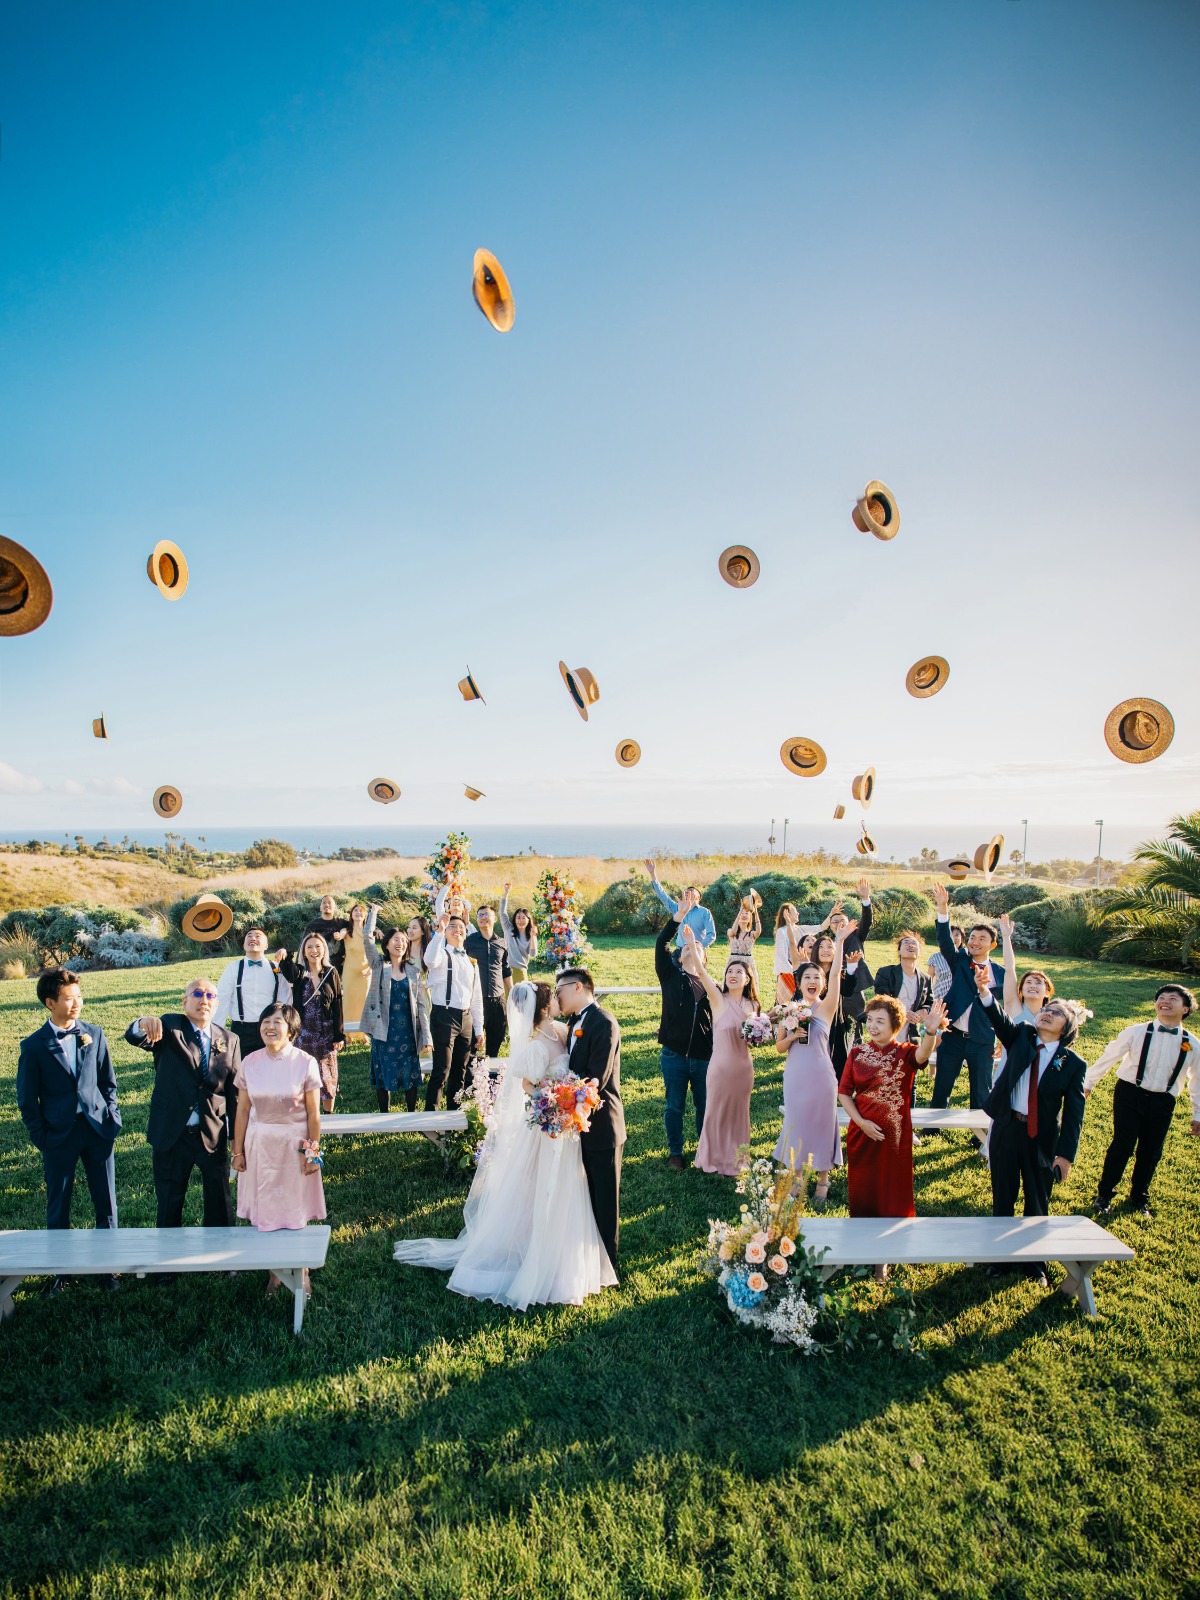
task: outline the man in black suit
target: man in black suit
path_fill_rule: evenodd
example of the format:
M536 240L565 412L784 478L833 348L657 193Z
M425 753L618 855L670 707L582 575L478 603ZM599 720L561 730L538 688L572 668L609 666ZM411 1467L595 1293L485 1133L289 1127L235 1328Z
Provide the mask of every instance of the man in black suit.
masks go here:
M22 1041L17 1072L17 1108L35 1146L42 1153L47 1199L47 1229L68 1229L76 1170L82 1161L99 1229L117 1227L112 1158L114 1143L121 1126L114 1071L104 1033L97 1025L78 1026L83 1002L77 974L60 966L40 974L36 996L50 1014L45 1024ZM55 1278L50 1291L56 1293L63 1280ZM107 1287L117 1288L116 1278L107 1278Z
M1055 999L1046 1000L1033 1023L1013 1023L995 999L985 968L977 968L977 1010L1007 1050L1006 1063L991 1088L984 1107L992 1121L989 1153L994 1216L1014 1216L1018 1191L1023 1190L1025 1216L1048 1216L1050 1195L1055 1179L1067 1180L1076 1154L1083 1123L1086 1062L1070 1048L1087 1013L1077 1002ZM1045 1284L1045 1264L1037 1263L1030 1271ZM989 1269L989 1275L998 1276L1001 1270Z
M582 1158L597 1227L615 1272L618 1268L620 1175L626 1131L620 1085L620 1030L615 1016L595 1003L593 976L584 968L567 968L558 975L556 989L559 1008L569 1023L568 1048L570 1070L581 1079L596 1081L601 1101L591 1119L589 1130L580 1136Z
M862 907L857 930L849 935L843 944L841 993L838 1011L830 1028L830 1051L835 1070L839 1078L852 1045L861 1040L866 997L875 982L865 958L864 941L869 937L873 916L868 879L860 878L857 888ZM851 920L843 910L834 909L828 919L829 936L835 939L841 928Z
M125 1033L126 1042L154 1054L155 1074L147 1127L157 1201L157 1227L181 1227L186 1192L193 1170L199 1168L203 1190L203 1225L234 1226L234 1218L229 1189L229 1115L236 1103L234 1080L241 1061L238 1037L212 1021L217 999L217 987L206 977L190 980L183 995L183 1014L138 1017Z
M968 1067L971 1109L983 1108L990 1092L994 1049L994 1034L976 1003L976 973L985 974L993 997L1003 996L1004 971L988 957L996 943L995 930L988 924L977 924L968 930L965 947L956 948L949 928L949 894L943 885L935 885L933 891L938 913L936 924L939 949L953 976L945 1001L949 1026L939 1039L932 1106L946 1108L964 1062ZM978 1149L982 1142L977 1136L972 1140Z

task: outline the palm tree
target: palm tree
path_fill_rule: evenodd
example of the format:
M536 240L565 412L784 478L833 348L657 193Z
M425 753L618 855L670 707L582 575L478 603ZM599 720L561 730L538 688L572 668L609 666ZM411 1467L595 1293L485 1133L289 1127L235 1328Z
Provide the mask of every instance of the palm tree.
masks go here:
M1098 916L1113 931L1103 947L1102 954L1121 952L1122 956L1200 966L1200 810L1171 819L1166 839L1142 843L1135 852L1135 860L1142 864L1133 887L1108 899Z

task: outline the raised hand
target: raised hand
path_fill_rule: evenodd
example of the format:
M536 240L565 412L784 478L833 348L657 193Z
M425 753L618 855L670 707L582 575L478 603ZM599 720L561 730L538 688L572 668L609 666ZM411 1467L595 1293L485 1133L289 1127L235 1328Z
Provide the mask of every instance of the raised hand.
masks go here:
M645 859L643 863L651 880L657 882L657 873L655 865L653 861L649 859Z
M512 889L512 880L505 880L503 884L503 889L506 894Z
M947 916L949 905L949 893L943 884L935 883L932 890L938 914Z
M945 1025L947 1016L946 1007L943 1000L934 1000L925 1014L924 1021L927 1032L940 1032Z
M972 969L975 982L981 998L985 999L990 995L992 977L990 964L986 962L982 965L973 965Z
M868 879L864 876L859 879L856 886L858 895L861 901L869 900L870 896L870 884Z
M1011 942L1014 928L1014 923L1010 915L1004 913L999 917L997 925L1004 941Z
M281 948L275 952L273 959L275 965L277 966L287 959L287 952L286 948Z
M163 1034L161 1018L148 1016L137 1019L144 1038L151 1044L161 1041Z
M857 919L850 919L841 926L835 936L835 947L840 950L848 938L857 930L858 924Z
M695 942L695 933L691 926L685 924L682 929L685 946L694 946Z

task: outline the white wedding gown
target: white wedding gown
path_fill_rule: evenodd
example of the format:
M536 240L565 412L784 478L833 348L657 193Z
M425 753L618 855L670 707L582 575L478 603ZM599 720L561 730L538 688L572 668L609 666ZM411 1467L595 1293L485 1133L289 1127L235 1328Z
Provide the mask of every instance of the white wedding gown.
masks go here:
M485 1152L464 1206L464 1227L457 1239L419 1239L396 1242L394 1254L398 1262L453 1270L447 1288L465 1296L492 1301L522 1311L534 1303L582 1303L584 1298L618 1282L595 1224L578 1138L552 1138L527 1124L523 1078L537 1083L548 1076L563 1077L568 1069L565 1048L538 1035L509 1060L497 1097Z

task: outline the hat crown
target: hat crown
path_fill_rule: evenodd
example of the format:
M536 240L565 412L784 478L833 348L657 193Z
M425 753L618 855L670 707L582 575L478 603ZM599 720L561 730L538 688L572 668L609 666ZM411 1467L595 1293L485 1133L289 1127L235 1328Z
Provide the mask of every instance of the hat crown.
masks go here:
M1150 748L1160 736L1160 722L1149 710L1142 708L1130 711L1122 719L1120 725L1120 737L1125 744L1134 749L1141 750Z
M29 596L29 584L26 575L16 563L6 557L0 556L0 614L11 615L20 611L27 603Z

